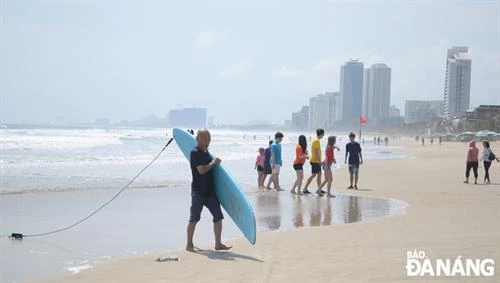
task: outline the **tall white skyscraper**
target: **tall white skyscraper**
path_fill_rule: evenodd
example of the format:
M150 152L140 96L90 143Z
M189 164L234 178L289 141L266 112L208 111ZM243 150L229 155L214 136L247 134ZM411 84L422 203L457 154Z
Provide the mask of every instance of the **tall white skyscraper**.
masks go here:
M385 64L378 63L373 65L364 71L363 86L363 90L362 113L368 121L377 121L390 117L390 101L391 79L391 69Z
M453 47L447 51L446 72L444 98L444 115L447 117L459 116L465 112L470 106L470 91L471 69L471 59L468 53L468 47Z
M345 63L341 68L340 81L340 92L342 108L341 109L341 116L343 121L349 124L357 124L361 115L362 111L363 82L363 63L356 60L351 60Z

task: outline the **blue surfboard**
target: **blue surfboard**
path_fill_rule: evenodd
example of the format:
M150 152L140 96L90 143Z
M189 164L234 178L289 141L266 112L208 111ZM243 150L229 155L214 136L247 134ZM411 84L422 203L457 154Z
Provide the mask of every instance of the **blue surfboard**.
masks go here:
M256 240L256 225L255 216L250 202L246 197L238 184L220 164L213 168L215 180L215 190L219 201L224 209L251 244L255 244ZM174 139L185 157L189 160L191 151L197 143L195 137L190 133L184 129L174 128L173 133Z

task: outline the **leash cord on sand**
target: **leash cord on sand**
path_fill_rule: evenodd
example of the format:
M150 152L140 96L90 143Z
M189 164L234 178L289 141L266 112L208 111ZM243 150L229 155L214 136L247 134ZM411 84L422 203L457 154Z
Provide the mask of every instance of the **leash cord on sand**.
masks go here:
M161 151L157 154L155 158L137 174L134 178L117 193L108 201L102 205L88 216L71 225L61 229L55 230L48 232L36 234L30 234L24 235L20 233L13 233L8 237L15 239L21 239L24 237L34 237L43 236L60 232L67 230L81 223L89 218L98 212L110 203L115 199L127 188L150 166L158 159L161 154L169 145L172 142L173 138L171 138Z

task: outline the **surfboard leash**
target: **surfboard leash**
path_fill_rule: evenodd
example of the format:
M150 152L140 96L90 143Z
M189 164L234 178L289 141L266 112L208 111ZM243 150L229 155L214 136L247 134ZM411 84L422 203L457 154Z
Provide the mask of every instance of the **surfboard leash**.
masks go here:
M73 224L63 228L47 232L35 234L31 234L13 233L8 238L16 239L20 240L21 239L29 237L34 237L43 236L60 232L67 230L79 224L88 219L94 215L110 203L115 199L127 188L150 166L157 160L162 153L169 145L173 140L171 137L170 139L160 152L153 158L151 162L144 167L135 177L118 192L108 201L102 205L90 214L84 218L78 221Z

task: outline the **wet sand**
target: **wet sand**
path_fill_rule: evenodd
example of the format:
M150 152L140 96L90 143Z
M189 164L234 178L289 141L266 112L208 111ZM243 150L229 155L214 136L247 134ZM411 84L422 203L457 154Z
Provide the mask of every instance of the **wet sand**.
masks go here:
M21 241L14 241L0 236L0 265L2 269L0 276L0 282L7 282L49 277L74 273L90 268L101 262L116 258L143 255L166 250L179 250L185 246L185 231L189 210L189 188L130 189L93 217L69 230L42 237L26 238ZM256 213L257 230L261 232L297 228L359 222L403 213L406 204L394 200L340 195L336 198L321 198L314 196L297 196L290 193L260 190L247 193ZM114 194L116 190L83 190L45 193L32 193L3 195L0 199L0 211L1 219L0 234L14 232L29 234L41 233L65 227L86 216ZM198 226L195 241L201 244L213 242L213 237L210 213L206 209ZM224 223L224 238L228 239L239 238L241 234L229 218Z
M421 146L409 140L399 142L405 146L403 150L413 152L416 158L400 160L382 160L368 161L361 167L359 191L347 190L348 178L345 170L340 170L334 174L335 185L339 193L348 195L399 199L409 203L404 215L351 224L313 227L263 233L259 233L256 246L252 246L241 238L229 242L235 247L227 252L214 252L211 244L200 245L206 252L192 253L182 251L166 252L118 260L110 260L75 275L50 278L36 282L416 282L500 282L500 224L500 163L494 164L490 170L492 185L471 185L463 184L465 165L466 145L459 143ZM459 255L463 258L479 259L492 258L495 262L495 275L490 277L408 277L406 273L407 252L416 249L425 252L429 258L456 259ZM175 255L181 257L179 262L154 262L154 258L160 255ZM500 143L492 143L493 149L500 150ZM480 167L480 179L484 175Z

